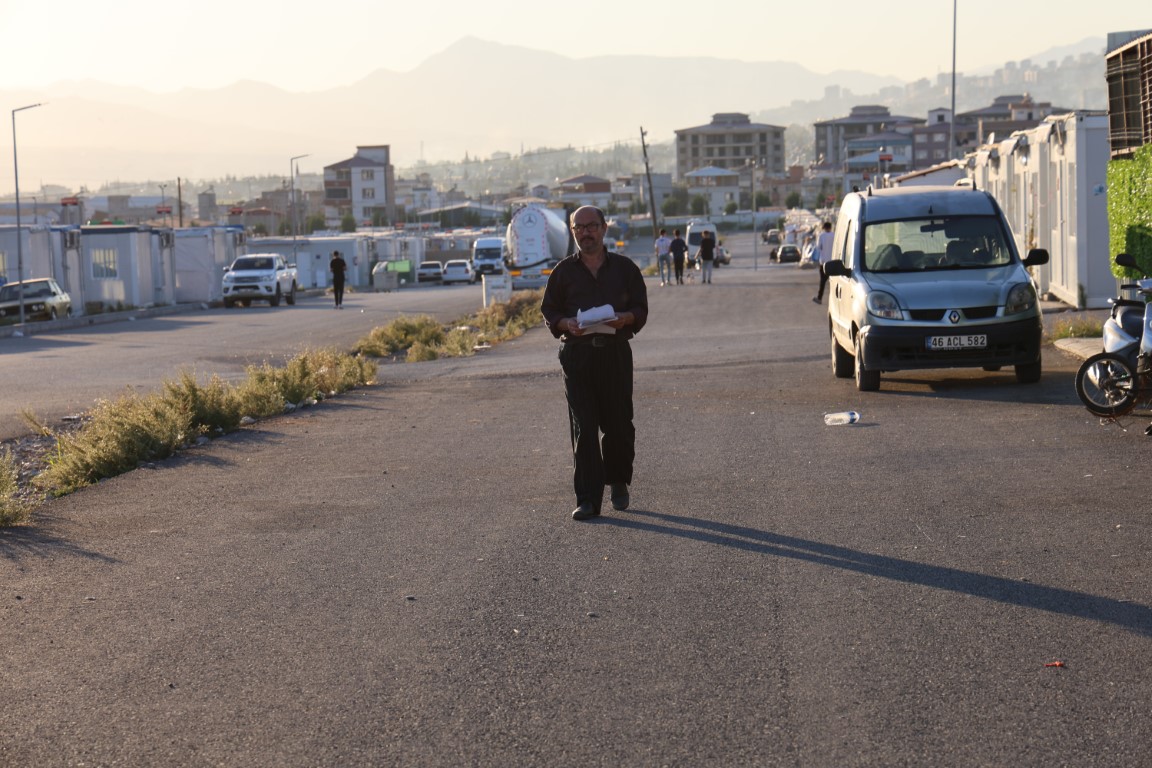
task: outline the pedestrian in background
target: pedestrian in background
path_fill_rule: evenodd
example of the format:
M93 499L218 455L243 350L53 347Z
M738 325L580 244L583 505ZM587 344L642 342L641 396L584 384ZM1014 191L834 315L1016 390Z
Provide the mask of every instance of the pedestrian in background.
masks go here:
M656 253L660 278L660 285L663 286L667 283L672 281L673 274L670 250L672 239L667 236L667 229L661 228L659 232L659 236L655 241L654 245Z
M710 284L715 256L716 241L713 232L706 230L701 233L700 244L698 248L697 256L700 261L702 270L701 279L701 284Z
M816 241L815 252L816 261L820 275L818 293L813 297L812 301L820 305L827 283L828 277L824 270L824 265L831 259L834 235L833 237L831 222L825 221L822 226L822 230Z
M682 237L679 229L674 229L674 237L671 242L669 248L673 261L676 283L682 285L684 284L684 270L686 258L689 247Z
M581 206L571 216L570 227L580 250L561 261L550 274L540 308L548 328L562 343L559 352L567 400L573 458L573 485L578 506L570 515L577 521L599 516L606 485L610 488L612 507L620 511L629 507L635 448L635 430L633 422L633 360L629 340L644 327L649 314L645 282L639 267L628 257L609 251L604 244L606 225L603 211L593 206ZM599 309L609 315L597 325L582 328L577 314Z
M329 267L332 274L332 282L334 295L335 307L342 310L342 306L345 284L345 275L347 266L339 251L333 251L330 261Z

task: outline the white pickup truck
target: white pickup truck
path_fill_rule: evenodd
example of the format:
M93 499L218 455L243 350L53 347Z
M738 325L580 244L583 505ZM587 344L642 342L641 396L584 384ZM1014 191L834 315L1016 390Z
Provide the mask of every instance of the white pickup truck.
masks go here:
M283 256L273 253L241 255L227 268L223 280L223 304L228 309L238 303L248 307L252 301L268 301L271 306L279 306L283 298L289 305L295 305L297 286L297 271L295 265L286 263Z

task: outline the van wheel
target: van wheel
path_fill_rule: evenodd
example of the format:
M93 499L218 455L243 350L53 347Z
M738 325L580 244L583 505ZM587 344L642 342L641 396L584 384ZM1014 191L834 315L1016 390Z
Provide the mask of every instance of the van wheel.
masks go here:
M1040 381L1042 371L1041 360L1034 363L1024 364L1015 366L1015 373L1018 384L1031 384Z
M880 387L880 370L864 370L862 360L863 356L859 336L857 336L854 342L854 370L856 383L858 391L877 391Z
M852 355L845 350L838 342L832 333L831 338L832 366L833 372L836 378L850 378L854 375Z

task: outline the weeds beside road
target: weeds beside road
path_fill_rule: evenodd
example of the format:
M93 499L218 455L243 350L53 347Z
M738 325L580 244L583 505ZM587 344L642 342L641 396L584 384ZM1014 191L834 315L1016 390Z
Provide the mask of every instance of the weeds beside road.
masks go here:
M281 368L267 364L250 367L245 381L232 385L214 375L204 384L191 371L181 371L176 381L164 381L161 391L147 396L129 395L114 401L104 401L65 430L54 431L39 423L34 413L23 414L38 434L0 448L0 527L27 523L40 498L64 495L92 483L130 471L147 462L167 458L182 449L231 432L252 421L282 414L375 381L378 359L417 361L466 355L521 334L538 323L541 290L515 293L508 302L493 304L474 315L443 327L431 317L399 318L368 333L350 353L332 349L301 352Z

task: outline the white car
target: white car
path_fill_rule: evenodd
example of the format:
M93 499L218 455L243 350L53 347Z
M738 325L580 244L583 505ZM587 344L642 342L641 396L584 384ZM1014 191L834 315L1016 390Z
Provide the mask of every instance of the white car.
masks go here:
M462 260L449 260L444 264L442 276L442 282L445 284L456 282L471 283L475 282L475 275L469 261L460 259Z
M416 273L417 282L442 282L443 278L443 266L441 262L437 261L425 261L418 266Z

